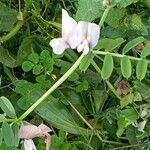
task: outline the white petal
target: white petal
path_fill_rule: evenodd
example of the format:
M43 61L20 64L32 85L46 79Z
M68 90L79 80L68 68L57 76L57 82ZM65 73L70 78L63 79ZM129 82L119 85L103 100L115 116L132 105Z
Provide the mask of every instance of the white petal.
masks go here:
M74 31L75 27L76 29L77 23L73 18L71 18L66 10L62 9L62 36L65 40L67 38L72 31Z
M84 44L83 43L81 44L77 47L77 51L79 52L83 51L84 47Z
M77 35L78 43L81 44L85 39L86 41L88 29L88 22L83 21L79 21L78 25L77 26Z
M47 131L47 133L52 131L49 127L44 124L40 124L38 127L41 131L46 133Z
M24 140L24 149L27 150L36 150L36 148L33 141L31 139L29 140Z
M99 26L94 23L88 23L88 28L87 39L89 42L89 46L90 48L94 48L96 45L98 41L100 33L100 29Z
M59 55L63 53L65 50L65 49L69 48L69 45L63 40L65 39L59 38L51 40L49 44L50 44L50 45L53 49L53 51L54 53Z
M37 137L42 133L40 129L37 128L39 127L32 125L23 125L25 126L21 126L18 133L18 137L22 139L31 139Z

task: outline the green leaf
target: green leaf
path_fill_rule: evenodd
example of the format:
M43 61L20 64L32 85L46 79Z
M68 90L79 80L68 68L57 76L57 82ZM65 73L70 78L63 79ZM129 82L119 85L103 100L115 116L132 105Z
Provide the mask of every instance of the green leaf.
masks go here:
M23 61L22 68L24 72L29 72L31 70L33 70L31 69L35 66L34 65L33 63L29 61L25 61L24 63Z
M5 142L7 146L13 146L15 142L14 135L13 131L9 124L6 122L5 121L2 125L2 129L4 141Z
M66 108L64 104L60 103L58 100L51 96L49 96L49 101L45 102L42 103L36 110L37 114L39 115L49 123L55 127L64 131L75 134L81 134L85 135L88 134L89 131L79 126L74 120L69 112Z
M33 43L32 45L33 40L32 42L33 37L27 37L25 38L24 38L19 48L17 55L17 65L21 65L23 62L27 57L27 56L33 52Z
M127 20L128 20L128 28L130 28L132 30L137 32L138 34L143 35L148 35L148 31L146 27L143 23L140 17L141 16L136 15L138 14L134 14L130 16L129 16Z
M6 49L0 45L0 62L6 66L7 66L11 68L17 67L16 66L16 58Z
M127 78L127 79L131 76L132 70L131 62L129 58L128 57L124 57L122 58L121 59L121 70L123 77Z
M124 24L124 20L126 13L126 9L124 9L112 8L109 12L107 17L106 18L105 22L110 26L114 28L122 27L126 26Z
M88 68L91 63L92 59L93 61L94 55L92 52L90 52L85 56L84 57L81 62L79 66L79 68L80 70L85 72Z
M0 98L0 106L1 108L6 114L8 116L11 118L15 118L16 116L16 115L13 105L11 103L6 97L2 96Z
M106 97L107 97L105 92L103 91L105 90L96 90L94 91L93 91L92 95L94 99L94 103L96 112L102 111L101 110L102 108L106 99Z
M0 146L2 143L3 139L3 135L2 128L0 128Z
M137 111L132 108L128 108L126 109L125 109L120 112L119 111L119 116L117 124L118 124L118 128L117 133L116 133L119 138L123 133L126 127L135 122L139 117Z
M115 0L116 3L119 8L123 8L128 7L126 6L133 4L131 3L135 3L139 1L140 0Z
M136 131L135 127L134 127L131 125L127 127L126 132L126 136L130 144L137 144L138 143L136 135Z
M95 48L96 49L105 49L105 51L111 51L115 49L120 47L123 42L124 44L125 40L122 38L111 39L109 38L104 38L100 40Z
M147 68L147 64L148 64L147 60L141 60L139 61L138 62L136 68L136 73L137 79L141 80L144 79L144 78L146 74Z
M39 61L39 55L37 53L33 53L28 56L28 60L32 62L33 64L37 64Z
M111 55L109 54L107 54L104 59L104 63L102 68L101 75L104 80L108 79L111 75L112 73L114 64L113 63L113 59Z
M102 5L100 1L94 0L79 0L78 7L76 15L76 17L78 20L87 21L91 21L101 16L103 12L102 9Z
M86 81L88 80L85 80L79 84L76 88L77 93L78 92L82 92L88 90L89 86L88 82Z
M38 64L34 66L32 72L34 73L32 74L39 75L42 71L42 66L39 64Z
M18 15L17 11L6 6L1 2L0 3L0 32L2 32L6 31L6 32L10 31L13 27L13 26L17 20L17 15Z
M150 55L150 43L148 43L144 48L141 53L141 57L144 58L149 55Z
M12 129L14 134L14 145L17 147L19 144L20 139L18 138L19 124L15 123L12 125Z
M129 104L133 103L134 99L134 94L133 93L129 93L129 94L123 97L120 101L121 108L122 108L128 105Z
M46 70L47 71L49 72L47 73L51 73L53 70L54 63L54 59L50 56L50 52L47 50L43 50L40 54L40 61L43 67L44 66Z
M132 40L125 45L123 49L123 54L127 53L128 51L136 46L146 40L142 37L137 37L139 38L136 38Z

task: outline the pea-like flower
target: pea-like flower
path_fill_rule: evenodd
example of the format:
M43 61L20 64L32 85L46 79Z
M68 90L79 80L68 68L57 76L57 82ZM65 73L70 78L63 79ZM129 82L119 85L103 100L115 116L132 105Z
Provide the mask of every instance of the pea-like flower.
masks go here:
M50 41L50 45L53 49L53 52L56 54L61 54L63 53L65 49L69 48L73 49L77 49L78 53L79 52L83 51L86 55L88 53L90 48L94 48L95 47L97 43L99 38L100 30L99 26L94 23L87 22L83 21L79 21L78 23L72 18L69 15L63 8L62 11L62 38L60 38L54 39Z
M46 141L46 150L48 150L51 144L51 137L49 133L49 132L53 132L52 131L50 128L43 124L40 124L38 127L34 125L29 124L27 125L22 125L20 128L19 133L18 131L18 136L19 138L24 140L24 146L25 150L36 150L36 148L32 139L37 137L44 138Z

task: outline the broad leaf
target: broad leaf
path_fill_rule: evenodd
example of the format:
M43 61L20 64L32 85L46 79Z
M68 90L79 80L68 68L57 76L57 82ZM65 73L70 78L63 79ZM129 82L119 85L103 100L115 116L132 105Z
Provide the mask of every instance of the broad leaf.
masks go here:
M3 139L3 135L2 128L0 128L0 146L2 143Z
M6 32L10 31L13 27L13 26L17 20L17 15L18 15L17 11L6 6L1 2L0 3L0 33L2 30L2 32L6 31Z
M123 133L126 127L135 122L139 117L137 111L132 108L128 108L123 110L119 113L118 123L117 121L118 125L117 136L120 137Z
M128 57L125 57L121 58L121 71L123 76L128 79L131 75L132 71L132 68L130 59Z
M120 47L123 42L124 44L125 40L122 38L111 39L109 38L104 38L100 40L95 48L96 49L105 49L105 51L111 51L115 49Z
M16 115L13 105L11 103L6 97L2 96L0 98L0 106L1 108L6 114L8 116L11 118L15 118L16 116Z
M132 40L125 45L123 49L123 54L127 53L128 51L136 46L146 40L142 37L137 37L139 38L136 38Z
M114 66L113 61L113 59L111 55L109 54L107 54L104 59L104 63L102 68L101 75L104 80L108 79L111 75L113 70L113 64Z
M92 52L90 52L85 56L84 57L82 60L80 66L79 64L79 69L82 71L86 71L91 63L92 59L93 61L94 55Z
M144 48L141 53L141 57L143 57L143 58L149 55L150 55L150 43L148 43Z
M0 45L0 62L6 66L12 68L16 67L16 58L6 49Z
M87 21L91 21L101 16L103 12L102 10L102 6L100 1L94 0L79 0L78 7L76 15L76 18L79 20Z
M42 118L46 120L52 125L64 131L75 134L84 134L84 135L88 134L88 130L85 129L79 126L73 119L69 112L66 108L64 104L60 103L58 100L51 96L48 97L49 101L47 102L43 102L36 110L37 114L39 114Z
M15 142L14 134L12 129L8 123L6 122L5 121L2 125L2 129L4 141L5 142L7 146L13 146Z
M136 73L137 79L141 80L144 79L144 78L146 74L147 68L147 64L148 64L147 60L141 60L139 61L138 62L136 68Z

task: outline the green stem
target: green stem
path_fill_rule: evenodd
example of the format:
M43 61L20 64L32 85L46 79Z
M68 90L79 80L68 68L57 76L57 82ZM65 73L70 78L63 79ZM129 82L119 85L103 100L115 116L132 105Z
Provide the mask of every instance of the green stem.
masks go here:
M128 57L129 59L138 61L142 60L142 58L138 58L131 56L120 54L108 52L102 51L93 51L94 54L105 55L109 54L115 57L120 57L120 58L124 57Z
M117 98L121 100L122 99L117 93L115 89L111 83L107 80L104 81L108 84L107 85ZM94 61L94 59L91 63L97 72L100 73L101 76L101 70L100 69Z
M94 129L86 120L85 118L84 120L84 118L73 105L68 101L68 102L73 109L82 120L91 130L95 130Z
M100 22L99 23L100 28L101 28L107 16L109 11L110 11L111 7L109 5L105 10L102 17L101 18Z
M110 150L114 150L127 149L129 148L141 146L149 144L149 142L147 143L141 144L129 145L115 148L114 148Z
M82 54L78 59L68 71L55 83L52 87L37 100L30 108L19 117L18 121L21 120L22 120L26 117L40 104L56 89L58 87L74 72L81 62L84 56L84 53L82 53Z
M23 25L23 21L21 20L19 20L14 28L7 34L1 37L0 38L0 43L2 43L8 40L14 36L19 30L22 26Z
M92 131L93 129L93 131L98 138L101 142L113 144L118 145L124 145L124 143L114 142L116 141L103 140L101 136L99 134L97 130L94 130L94 129L84 118L72 104L68 101L68 102L73 109L82 120Z

